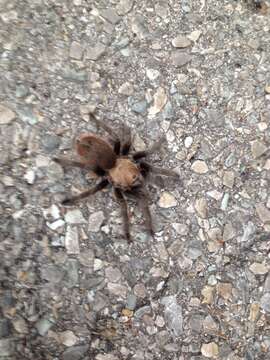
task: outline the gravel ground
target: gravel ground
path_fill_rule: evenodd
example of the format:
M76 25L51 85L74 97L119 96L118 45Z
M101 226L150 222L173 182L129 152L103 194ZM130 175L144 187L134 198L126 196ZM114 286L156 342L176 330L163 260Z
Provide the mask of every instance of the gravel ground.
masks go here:
M270 171L270 1L159 0L0 0L0 131L1 135L0 222L1 281L0 359L137 360L270 359L270 195L269 191ZM156 235L152 239L145 230L141 213L134 202L130 202L133 244L128 245L122 234L120 210L110 191L104 191L73 207L60 206L62 198L91 186L95 178L77 169L65 169L51 160L54 155L72 156L73 137L84 131L98 131L85 115L89 108L96 108L96 114L117 129L123 121L132 128L136 149L143 149L165 133L167 141L158 154L152 157L152 162L178 171L182 181L155 179L148 185Z

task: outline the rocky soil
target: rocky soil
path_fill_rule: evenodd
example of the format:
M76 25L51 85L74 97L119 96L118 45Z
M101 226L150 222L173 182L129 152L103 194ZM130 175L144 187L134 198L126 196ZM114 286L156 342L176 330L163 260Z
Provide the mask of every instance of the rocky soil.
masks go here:
M212 0L0 0L0 252L1 256L0 275L0 359L69 360L201 360L205 359L250 360L270 359L270 82L270 1ZM72 156L73 138L81 132L92 131L102 134L87 117L88 109L96 109L96 114L117 129L124 123L131 126L136 149L143 149L165 133L167 142L150 161L180 172L181 181L156 178L148 184L155 229L154 239L145 230L142 215L135 202L130 201L133 243L129 245L123 237L119 207L110 190L103 191L73 207L61 207L61 200L68 194L81 192L95 182L94 176L77 169L65 169L51 160L53 156Z

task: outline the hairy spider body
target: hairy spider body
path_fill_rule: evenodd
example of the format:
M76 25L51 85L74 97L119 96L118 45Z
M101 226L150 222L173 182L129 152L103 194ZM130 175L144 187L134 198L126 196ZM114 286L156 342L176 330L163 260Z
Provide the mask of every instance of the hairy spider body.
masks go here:
M123 138L121 141L117 133L103 121L97 119L93 114L89 114L90 118L99 126L109 133L113 145L95 134L87 133L80 135L76 140L75 145L76 151L79 157L79 161L75 161L64 158L54 158L54 160L64 166L73 166L92 170L103 179L93 187L85 191L78 195L65 199L62 203L65 205L71 205L80 200L96 193L111 184L115 191L115 195L121 207L122 216L124 221L124 228L125 236L130 243L131 240L130 235L128 209L126 199L127 196L132 195L137 198L145 219L145 223L150 233L154 235L151 216L148 205L148 197L145 185L145 181L150 172L167 176L178 178L178 174L171 170L155 167L144 161L143 159L160 148L165 138L162 138L158 141L148 150L136 152L128 156L131 148L132 142L130 129L124 125Z

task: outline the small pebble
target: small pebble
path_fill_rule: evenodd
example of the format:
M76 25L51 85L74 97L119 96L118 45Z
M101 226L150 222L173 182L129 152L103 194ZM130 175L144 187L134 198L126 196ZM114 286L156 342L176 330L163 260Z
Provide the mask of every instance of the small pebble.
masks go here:
M213 342L209 343L206 343L202 345L201 350L202 355L208 358L217 358L217 357L219 353L219 349L217 344Z
M249 267L251 271L252 272L256 275L265 275L269 270L267 266L261 263L256 263L256 262L254 263Z
M164 191L161 195L158 203L161 208L169 208L177 206L177 201L173 195L168 192Z
M186 37L181 35L179 35L172 40L172 45L176 48L185 48L190 46L191 45L191 41Z
M5 125L11 123L16 117L16 116L15 112L10 109L9 108L5 106L0 104L0 125Z
M61 343L68 347L75 345L78 341L78 339L74 334L72 331L68 330L59 334L59 338Z
M209 170L207 165L204 161L200 160L195 160L197 161L194 161L191 167L191 168L195 173L200 174L206 174L208 171Z
M268 148L262 141L256 140L251 143L251 149L252 155L254 159L258 158L264 154L268 149Z
M87 223L87 222L83 216L80 210L78 209L68 211L65 215L65 221L69 224L82 224Z
M190 148L193 142L193 138L189 136L185 138L184 143L184 144L186 148Z

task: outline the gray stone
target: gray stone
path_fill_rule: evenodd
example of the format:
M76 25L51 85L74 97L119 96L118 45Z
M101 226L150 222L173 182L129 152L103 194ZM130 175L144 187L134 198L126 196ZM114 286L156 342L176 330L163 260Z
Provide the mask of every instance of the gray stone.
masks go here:
M270 223L270 210L265 207L263 203L260 203L256 205L256 211L259 217L263 224L264 223Z
M65 350L63 354L62 355L63 360L79 360L83 358L83 357L87 352L89 348L89 345L83 345L79 346L75 346L68 348L70 349Z
M120 15L124 15L130 12L132 9L134 2L134 0L120 0L118 4L117 5L116 9L118 14Z
M96 43L95 45L87 49L87 51L85 57L86 59L94 61L98 60L105 52L106 50L106 46L104 44L100 43Z
M64 274L62 270L59 266L52 264L45 264L41 269L41 275L43 279L51 283L56 284L63 280Z
M70 288L74 287L74 286L78 285L79 277L79 265L77 259L67 259L66 264L65 262L64 267L65 271L66 271L64 280L67 287Z
M15 351L15 344L13 340L11 339L0 339L0 356L1 358L9 356L13 356ZM11 358L14 359L16 358Z
M81 224L87 223L87 222L83 216L80 210L78 209L68 211L65 215L65 220L67 223L72 225Z
M126 307L131 310L134 310L136 307L137 301L137 297L133 294L128 294L127 298Z
M143 317L146 314L151 314L151 307L147 305L143 306L136 310L135 314L134 315L135 317L139 319Z
M267 312L270 312L270 292L269 292L267 293L266 293L262 296L260 300L260 304L261 308Z
M18 85L17 87L16 85L15 95L17 98L21 98L26 97L29 93L29 89L24 85Z
M147 108L147 102L145 100L141 100L143 101L136 102L132 105L131 109L136 113L141 114L145 113Z
M81 44L75 41L74 40L71 44L70 48L70 52L69 53L70 57L76 60L81 60L81 59L83 55L84 49L81 45Z
M122 286L124 285L109 282L107 285L108 289L109 292L114 295L117 296L124 298L126 298L127 293L127 289L126 286Z
M110 8L100 11L100 16L111 23L111 24L116 25L121 19L121 17L117 15L116 11L114 9Z
M69 68L64 68L62 71L62 77L67 80L72 82L79 83L86 82L88 78L88 73L85 71L76 71L75 69Z
M131 27L132 31L138 36L138 38L142 40L148 38L149 36L149 31L145 23L144 17L140 15L136 15L132 20Z
M115 282L115 283L119 281L120 280L122 275L119 269L111 267L106 268L105 271L105 275L109 282Z
M171 56L171 60L173 65L177 67L181 67L185 65L191 61L192 57L187 53L180 51L174 51Z
M256 140L251 143L251 149L252 155L254 159L258 158L264 154L268 149L268 148L262 141Z
M8 337L10 335L11 329L11 325L10 320L3 318L1 319L0 320L0 338Z
M161 299L161 304L165 306L164 313L164 317L168 327L173 331L173 333L176 337L181 335L183 332L183 322L182 307L178 304L175 296L166 296Z
M77 227L67 226L67 228L65 236L65 245L67 252L67 254L79 254L80 252L79 241L79 237Z
M224 114L219 111L215 109L209 109L205 112L207 112L208 120L209 125L213 127L219 126L218 127L224 126L225 123Z
M44 150L48 153L49 153L55 150L59 147L60 143L60 139L59 136L53 135L46 135L41 137L41 144Z
M17 108L17 113L20 119L24 122L29 124L30 125L34 125L38 123L39 119L39 117L36 111L35 112L31 106L25 106L23 107Z
M132 84L128 83L130 82L126 82L124 83L119 87L118 92L123 95L129 96L133 94L134 93L134 89L132 85Z
M88 230L95 233L99 231L101 226L104 221L105 217L103 211L99 211L94 213L89 216L88 225Z
M35 326L40 336L45 336L49 330L54 324L52 321L45 317L44 317L37 322Z
M256 230L256 226L250 221L246 224L248 225L244 225L243 232L243 234L240 241L243 242L247 242L252 239L254 234L255 234Z

